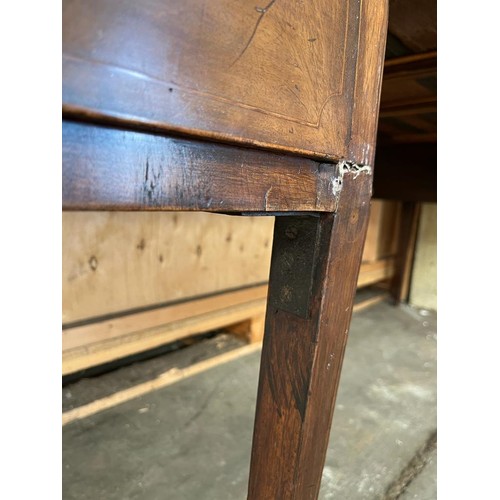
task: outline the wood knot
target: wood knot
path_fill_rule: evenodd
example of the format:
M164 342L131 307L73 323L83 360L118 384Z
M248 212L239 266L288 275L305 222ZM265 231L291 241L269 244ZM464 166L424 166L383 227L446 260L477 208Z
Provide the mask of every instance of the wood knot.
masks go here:
M98 262L96 257L92 255L89 260L88 262L89 266L90 267L92 271L96 271L96 270L98 266Z

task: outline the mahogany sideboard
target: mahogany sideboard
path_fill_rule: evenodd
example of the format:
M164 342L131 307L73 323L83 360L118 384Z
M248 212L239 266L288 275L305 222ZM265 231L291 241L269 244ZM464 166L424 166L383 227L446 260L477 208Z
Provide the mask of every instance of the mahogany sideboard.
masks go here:
M388 12L386 0L274 0L258 3L234 0L63 0L63 210L198 210L246 216L276 215L265 333L262 353L249 482L248 499L315 499L318 495L369 213Z

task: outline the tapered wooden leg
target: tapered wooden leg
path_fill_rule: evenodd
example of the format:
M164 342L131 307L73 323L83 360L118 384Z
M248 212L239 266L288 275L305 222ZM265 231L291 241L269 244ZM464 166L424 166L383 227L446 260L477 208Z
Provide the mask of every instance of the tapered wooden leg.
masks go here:
M360 174L356 177L350 174L345 176L337 213L306 216L283 216L276 219L265 334L262 354L248 494L249 500L316 499L318 495L341 368L347 337L367 224L371 191L371 175Z

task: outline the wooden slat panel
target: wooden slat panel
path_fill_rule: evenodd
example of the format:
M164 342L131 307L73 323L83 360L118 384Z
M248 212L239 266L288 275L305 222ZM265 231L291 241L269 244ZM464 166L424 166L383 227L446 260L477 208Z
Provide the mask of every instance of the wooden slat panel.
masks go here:
M254 285L268 281L274 217L234 217L217 214L185 212L63 212L63 239L62 275L63 283L63 325L154 306ZM372 200L368 230L363 255L363 261L374 261L397 253L396 221L399 210L399 202Z
M191 300L139 313L125 315L120 317L68 328L62 331L62 344L63 348L62 359L64 375L141 352L200 333L263 317L266 309L267 285L264 285L216 295L212 297ZM362 263L358 280L358 288L393 277L394 267L394 259L387 259L378 262L370 263ZM255 325L257 330L262 327Z
M224 293L205 298L192 300L139 313L131 314L103 321L65 329L62 333L62 347L64 351L101 342L107 341L152 328L160 327L167 324L184 320L254 301L267 298L267 285L257 286L237 291Z
M75 210L198 210L218 212L235 212L336 211L336 202L332 190L337 167L332 164L322 164L306 159L211 143L196 142L137 132L95 126L66 121L63 125L63 208Z
M64 375L121 358L127 356L152 349L193 335L206 332L220 328L230 324L237 323L262 313L265 309L265 298L235 305L222 309L215 310L146 330L141 330L125 335L108 339L90 344L77 347L63 351L62 371Z
M260 350L262 345L262 335L258 338L253 337L247 338L248 334L254 334L246 329L255 327L246 323L264 320L260 317L239 324L227 329L233 334L238 335L242 332L251 345L243 346L190 365L184 368L174 368L162 373L156 377L141 384L133 386L67 411L63 413L63 425L95 414L104 410L172 384L216 366L239 358ZM385 300L387 296L384 292L355 303L353 307L353 313L362 311ZM263 329L263 325L255 325L258 333Z

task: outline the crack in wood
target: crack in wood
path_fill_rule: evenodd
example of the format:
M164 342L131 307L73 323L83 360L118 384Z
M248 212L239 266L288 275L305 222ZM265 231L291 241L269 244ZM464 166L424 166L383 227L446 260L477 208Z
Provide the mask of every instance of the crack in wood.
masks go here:
M272 7L276 0L272 0L264 7L255 7L255 10L260 14L258 19L255 25L252 33L249 39L243 49L238 56L232 63L230 66L230 68L234 66L244 54L247 50L252 42L255 36L259 26L264 16L268 11Z
M331 187L332 193L336 200L337 204L339 203L339 199L343 186L343 178L346 173L353 173L354 175L353 179L356 179L362 172L370 176L372 172L371 166L367 165L359 165L355 163L345 160L341 160L338 164L338 176L333 178L331 182Z

